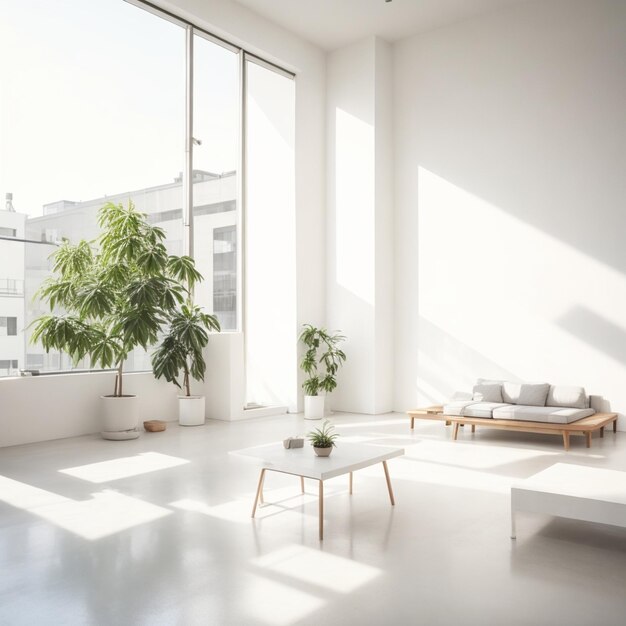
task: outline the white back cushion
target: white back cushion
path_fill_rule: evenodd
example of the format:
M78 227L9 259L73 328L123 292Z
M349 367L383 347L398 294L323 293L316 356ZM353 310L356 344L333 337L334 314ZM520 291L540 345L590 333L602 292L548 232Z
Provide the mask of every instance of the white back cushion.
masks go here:
M541 384L521 384L520 391L516 404L520 405L541 407L546 405L546 400L550 389L550 385L546 383Z
M472 395L473 401L502 403L502 385L499 383L491 383L489 384L478 384L473 387L473 397Z
M567 407L584 409L589 407L589 402L588 397L583 387L571 386L551 385L548 393L546 405L553 407Z
M502 385L502 392L503 402L511 404L517 404L519 398L521 385L519 383L515 383L506 381Z

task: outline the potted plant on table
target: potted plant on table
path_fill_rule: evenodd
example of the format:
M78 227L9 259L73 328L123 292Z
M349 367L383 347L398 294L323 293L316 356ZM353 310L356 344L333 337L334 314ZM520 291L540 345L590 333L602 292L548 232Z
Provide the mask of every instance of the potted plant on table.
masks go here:
M317 456L326 457L330 455L335 444L335 440L339 435L333 432L334 426L326 419L322 424L322 428L315 429L308 434L307 437L311 443Z
M35 320L31 342L40 341L47 352L51 349L63 351L70 355L75 363L88 358L92 366L117 370L112 394L102 397L102 436L107 439L132 439L137 437L138 410L137 397L124 393L124 362L138 346L146 350L157 341L158 334L169 313L175 310L185 299L187 291L182 282L192 286L200 277L190 257L169 256L163 242L165 234L162 229L149 224L145 214L138 212L131 201L127 205L108 203L99 210L99 223L102 233L95 241L81 241L74 246L66 240L52 256L54 275L44 282L38 296L49 304L51 313Z
M205 421L205 396L191 395L190 378L203 381L206 367L202 352L209 340L209 331L220 331L220 324L215 316L205 313L201 308L189 302L170 315L168 332L158 348L152 356L153 373L157 379L163 377L185 392L179 398L179 424L185 426L203 425ZM182 372L182 384L178 381Z
M339 344L346 338L338 332L332 334L323 328L317 328L309 324L305 324L299 338L306 348L300 367L307 376L302 386L305 392L305 419L320 419L324 417L325 401L325 396L319 392L330 393L337 387L337 372L346 359L345 353L339 348Z

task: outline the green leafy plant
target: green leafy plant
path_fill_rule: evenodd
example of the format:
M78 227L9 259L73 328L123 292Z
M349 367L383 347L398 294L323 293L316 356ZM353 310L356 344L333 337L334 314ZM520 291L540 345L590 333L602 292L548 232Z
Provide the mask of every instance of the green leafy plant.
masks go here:
M169 321L169 331L152 357L152 363L154 375L158 379L162 377L184 390L186 396L190 396L190 378L197 380L204 380L206 364L201 351L209 342L209 331L220 331L220 324L215 316L207 314L199 307L189 302L171 314ZM182 371L183 376L182 385L178 380Z
M31 342L40 341L47 352L52 349L68 353L75 363L88 358L92 366L117 369L113 396L123 396L123 365L129 354L138 346L147 349L156 342L162 325L180 306L201 277L190 257L168 255L164 243L165 233L161 228L150 225L145 214L138 212L131 201L127 205L107 203L99 211L100 236L94 241L81 241L73 246L66 240L52 256L54 275L43 284L38 296L49 304L51 313L35 320Z
M313 447L322 448L336 447L335 440L339 435L333 432L335 427L326 419L322 424L321 428L317 428L306 435Z
M317 328L309 324L305 324L299 338L306 348L300 367L307 376L302 386L308 396L317 396L319 391L332 392L337 386L336 376L339 369L346 359L346 354L337 346L346 338L339 333L330 334L325 328ZM318 369L321 365L322 371Z

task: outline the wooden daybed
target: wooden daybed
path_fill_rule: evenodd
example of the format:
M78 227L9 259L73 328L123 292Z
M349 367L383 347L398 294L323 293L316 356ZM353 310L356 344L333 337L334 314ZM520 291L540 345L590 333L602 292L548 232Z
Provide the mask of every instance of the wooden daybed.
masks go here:
M585 435L587 449L591 446L592 432L600 431L600 437L604 436L604 428L612 423L614 434L617 429L617 413L597 413L568 424L487 418L483 418L459 416L444 416L442 406L432 406L408 411L411 423L411 429L414 429L414 419L442 420L448 425L453 425L453 440L457 439L459 428L466 425L471 425L473 434L477 426L483 426L487 428L555 435L561 435L563 439L564 450L570 450L570 435Z

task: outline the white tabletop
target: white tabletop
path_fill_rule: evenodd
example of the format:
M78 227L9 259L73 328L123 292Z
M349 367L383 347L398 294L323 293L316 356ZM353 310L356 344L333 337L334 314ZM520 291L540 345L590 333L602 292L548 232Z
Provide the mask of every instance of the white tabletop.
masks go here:
M547 469L532 476L521 483L512 486L512 489L535 492L550 493L592 500L622 504L626 504L626 471L609 470L571 464L557 463Z
M347 443L338 443L329 457L317 457L311 445L306 442L303 448L291 449L284 449L282 442L233 451L232 454L257 458L263 461L263 467L273 470L320 480L324 480L370 466L404 454L404 448L365 444Z

